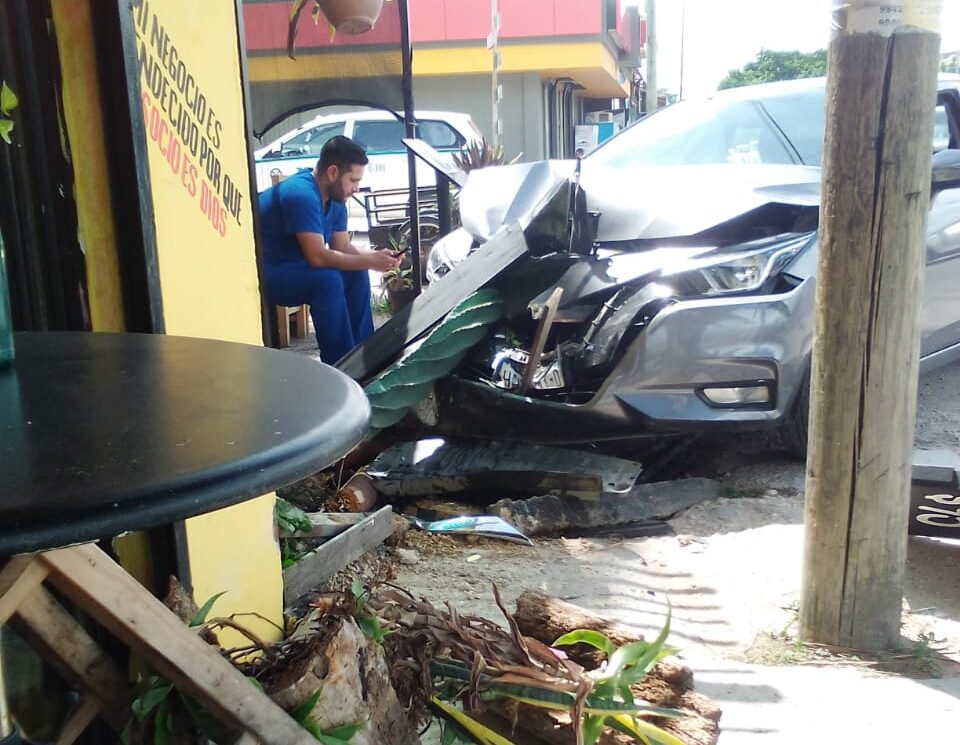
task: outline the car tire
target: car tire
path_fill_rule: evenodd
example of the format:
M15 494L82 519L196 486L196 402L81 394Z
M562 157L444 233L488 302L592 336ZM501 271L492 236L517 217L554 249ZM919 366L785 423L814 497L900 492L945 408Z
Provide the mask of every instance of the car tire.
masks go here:
M810 403L810 376L809 371L804 377L801 389L790 415L780 429L780 441L790 454L802 460L806 460L808 435L808 426Z

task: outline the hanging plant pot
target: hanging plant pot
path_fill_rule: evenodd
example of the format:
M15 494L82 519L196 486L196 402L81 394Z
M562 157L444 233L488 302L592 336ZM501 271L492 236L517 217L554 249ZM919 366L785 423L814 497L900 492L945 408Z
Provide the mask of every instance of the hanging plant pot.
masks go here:
M374 26L382 11L384 0L319 0L319 4L324 15L330 24L337 32L347 34L359 34L367 32Z

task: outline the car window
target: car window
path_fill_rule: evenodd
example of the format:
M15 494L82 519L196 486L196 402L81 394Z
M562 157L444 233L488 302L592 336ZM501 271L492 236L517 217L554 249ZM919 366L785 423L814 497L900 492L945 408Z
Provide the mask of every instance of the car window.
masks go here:
M419 137L434 148L438 150L444 150L459 149L465 142L464 138L446 122L433 120L426 120L419 123L418 129Z
M298 157L319 157L323 145L333 137L343 135L345 127L344 122L340 122L321 125L307 129L282 143L281 152L273 151L267 155L267 159Z
M402 141L404 135L404 125L398 120L386 121L361 121L355 122L354 134L353 138L365 148L369 155L404 152Z
M671 106L637 123L588 156L592 161L618 167L674 165L694 165L728 163L794 163L796 158L784 144L782 136L753 101L715 101L685 102Z
M765 110L776 123L799 154L803 164L817 166L821 165L825 114L825 91L821 87L788 94L764 98L760 103Z
M934 119L933 152L938 152L950 148L951 142L950 124L947 111L945 105L938 105L935 110Z

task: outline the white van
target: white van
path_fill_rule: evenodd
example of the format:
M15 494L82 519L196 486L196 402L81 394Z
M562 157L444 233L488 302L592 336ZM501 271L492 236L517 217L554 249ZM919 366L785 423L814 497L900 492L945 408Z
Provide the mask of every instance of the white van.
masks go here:
M269 188L278 176L286 177L301 169L315 167L323 145L334 136L342 135L352 138L365 147L370 160L361 188L375 191L408 189L408 167L406 150L402 144L405 133L403 122L386 111L361 111L320 116L300 126L255 152L256 175L258 192ZM418 136L438 151L457 152L468 143L481 139L482 135L468 114L445 112L419 111L414 114L418 120ZM350 231L367 232L369 226L362 202L363 192L348 204ZM435 175L430 167L418 160L417 178L419 187L435 187Z

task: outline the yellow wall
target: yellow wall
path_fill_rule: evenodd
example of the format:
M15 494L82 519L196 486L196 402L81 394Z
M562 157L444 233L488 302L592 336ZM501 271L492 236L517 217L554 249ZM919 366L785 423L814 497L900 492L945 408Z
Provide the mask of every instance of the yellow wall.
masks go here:
M502 44L500 48L502 57L500 73L538 72L543 78L570 77L585 87L584 95L619 97L629 93L629 84L618 83L618 64L616 58L605 45L598 41L567 43ZM417 47L414 54L413 71L415 77L490 74L492 61L490 52L483 46L472 45L460 47ZM251 57L248 63L251 82L284 81L306 79L320 79L324 77L324 59L332 56L329 52L322 55L301 54L295 62L284 56ZM357 53L339 53L338 58L352 57Z
M262 344L259 287L256 268L236 15L235 0L142 0L132 9L141 64L141 84L166 333ZM273 495L187 521L186 534L195 599L199 604L220 591L228 593L215 605L215 615L255 612L279 624L282 616L282 583L279 553L273 530ZM269 625L248 619L250 626L269 639L280 633Z

